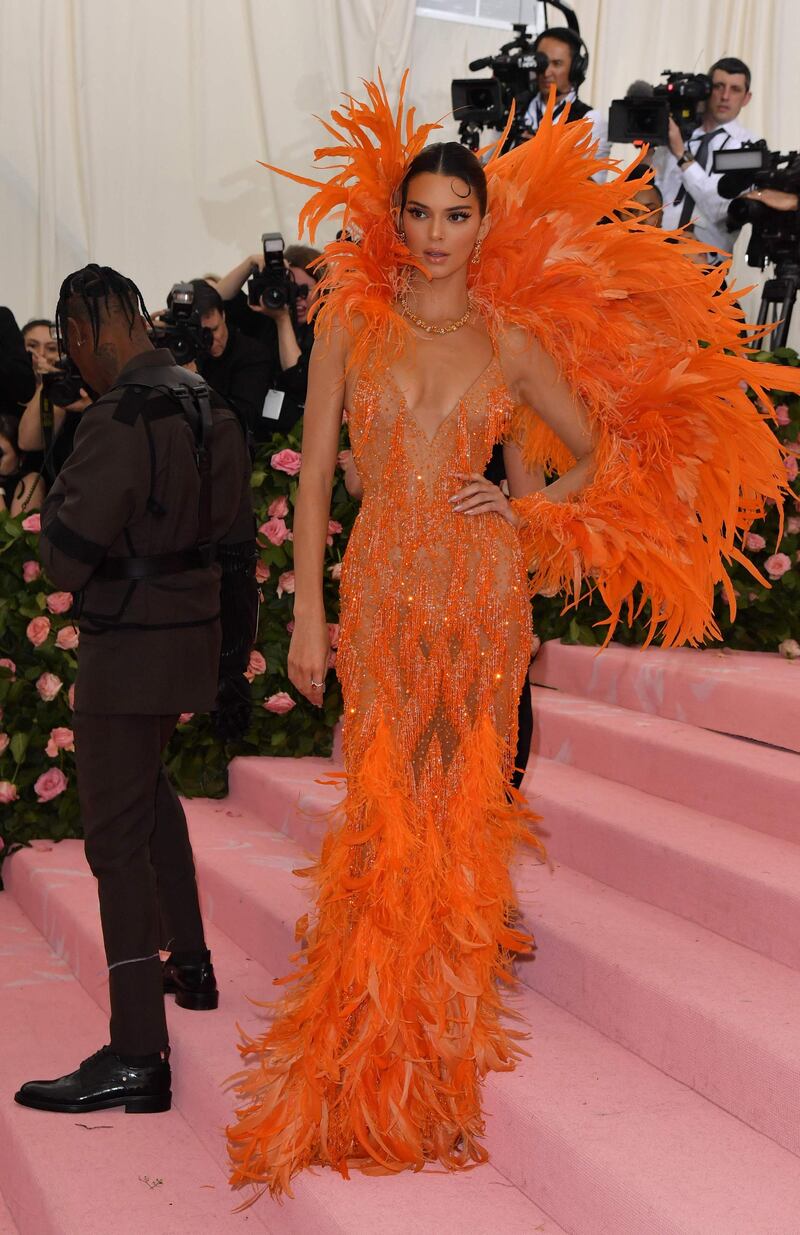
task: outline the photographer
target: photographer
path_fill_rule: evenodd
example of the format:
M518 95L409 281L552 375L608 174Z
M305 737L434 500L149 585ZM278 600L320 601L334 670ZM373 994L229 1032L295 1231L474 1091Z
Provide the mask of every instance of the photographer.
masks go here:
M15 417L8 413L0 413L0 511L7 511L13 516L39 509L44 497L44 486L35 461L29 458L19 448L17 437L17 422Z
M742 60L729 57L718 60L710 69L711 91L702 118L686 142L675 119L669 118L669 148L661 147L654 154L656 181L664 200L663 227L670 230L684 226L693 219L693 235L712 250L719 249L728 254L733 248L738 232L729 230L726 223L729 199L721 197L718 191L720 176L712 171L714 152L724 149L731 150L757 139L738 120L739 114L751 99L749 68ZM722 254L710 251L707 255L708 264L717 264L724 259Z
M542 32L533 43L533 50L547 57L547 67L537 76L538 92L531 100L525 113L525 124L533 133L537 131L545 113L551 87L555 85L557 100L553 120L558 120L569 103L570 107L568 122L585 119L591 122L593 140L597 145L598 158L608 158L610 151L607 120L598 110L578 98L578 92L585 79L588 63L588 53L579 35L567 27L552 27ZM592 178L603 183L607 174L601 171Z
M75 435L83 412L91 402L85 390L76 380L64 374L58 365L58 347L52 333L53 323L45 319L33 319L23 327L22 334L25 346L31 357L36 383L35 393L23 411L19 425L19 447L28 454L30 467L41 473L43 480L50 484L71 454ZM43 410L43 393L49 404Z
M17 417L21 414L22 408L31 398L35 389L35 381L30 357L26 351L22 337L13 314L7 307L0 306L0 413L7 413Z
M262 343L244 334L233 321L228 321L225 304L218 291L204 280L192 280L194 292L194 309L198 316L202 327L210 332L210 348L198 352L196 360L197 371L208 383L233 409L248 432L257 435L257 429L268 392L272 384L272 365L269 353Z
M241 331L259 340L269 353L272 377L269 395L254 430L257 441L268 440L273 434L288 432L302 416L307 390L308 364L313 343L313 327L308 321L309 312L317 296L318 270L308 269L321 254L309 246L295 245L287 247L283 256L291 281L289 302L280 308L272 308L262 302L251 304L241 289L251 275L264 269L265 260L263 252L250 256L217 282L217 289L225 303L226 318L236 322Z

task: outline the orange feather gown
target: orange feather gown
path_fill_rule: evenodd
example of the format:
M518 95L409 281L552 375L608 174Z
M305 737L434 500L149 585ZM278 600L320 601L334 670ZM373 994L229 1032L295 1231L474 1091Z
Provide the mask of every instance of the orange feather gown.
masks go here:
M559 505L537 495L514 502L523 522L520 533L496 516L459 517L446 500L459 486L454 473L483 472L495 442L515 438L529 461L565 469L573 460L530 408L513 407L496 354L430 440L409 411L391 374L391 361L408 343L408 327L392 307L416 263L398 237L392 211L404 169L433 131L390 107L382 84L367 83L368 101L349 100L327 128L337 144L316 153L340 167L325 183L297 178L315 190L300 219L311 228L338 208L346 238L327 246L318 331L358 320L350 355L357 377L348 427L365 494L343 562L338 672L343 686L346 796L314 870L316 910L312 924L298 923L303 945L264 1035L243 1042L236 1123L228 1129L233 1184L290 1194L293 1175L312 1164L393 1172L437 1161L452 1170L485 1160L480 1084L488 1070L513 1068L522 1034L506 1026L503 989L513 985L512 957L531 950L533 940L518 922L508 864L520 840L544 853L532 815L509 785L516 742L517 704L530 653L529 569L534 590L557 589L573 600L597 587L609 609L609 632L632 606L636 585L667 645L718 636L712 612L714 585L729 585L724 562L743 558L737 544L770 498L780 502L787 478L779 447L761 412L748 400L742 385L784 388L798 378L747 359L733 293L720 290L724 270L705 274L689 258L698 245L628 218L633 187L623 175L601 186L586 124L543 124L532 141L486 164L492 222L470 290L493 339L504 323L522 326L551 353L599 429L598 467L583 493Z

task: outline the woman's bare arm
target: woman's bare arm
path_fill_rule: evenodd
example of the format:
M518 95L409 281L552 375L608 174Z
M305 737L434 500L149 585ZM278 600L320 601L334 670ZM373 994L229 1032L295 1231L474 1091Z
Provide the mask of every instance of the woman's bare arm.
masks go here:
M538 465L530 469L526 467L519 446L512 442L508 442L503 445L504 462L510 497L515 498L523 497L532 493L542 491L545 487L545 478L544 469Z
M594 474L597 433L590 422L585 408L561 376L555 363L540 345L520 331L508 331L501 343L500 352L502 369L510 391L517 401L531 407L567 448L576 460L575 465L542 491L548 500L562 501L581 491L591 479Z
M302 460L293 529L295 588L294 613L295 624L289 654L289 677L298 690L319 707L322 702L322 691L311 686L311 682L325 682L329 647L323 592L324 557L334 473L337 460L344 399L346 354L343 334L334 332L330 340L318 340L313 347L309 368L309 383L304 415Z

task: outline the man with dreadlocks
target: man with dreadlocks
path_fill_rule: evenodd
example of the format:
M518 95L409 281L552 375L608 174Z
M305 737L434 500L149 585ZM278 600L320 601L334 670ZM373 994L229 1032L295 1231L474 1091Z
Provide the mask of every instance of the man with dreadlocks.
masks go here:
M71 455L45 501L40 556L54 584L75 593L80 632L74 718L79 791L87 859L97 879L110 986L110 1042L64 1078L26 1083L16 1095L17 1102L42 1109L77 1113L122 1105L129 1113L168 1110L172 1099L164 992L173 992L182 1008L216 1008L218 995L199 908L193 858L183 810L162 764L162 754L181 712L216 710L217 725L227 736L247 725L249 707L245 671L258 609L254 577L255 545L247 447L237 418L200 378L178 367L168 349L154 349L147 334L148 315L136 285L110 268L90 265L64 280L56 312L60 343L97 401L84 413ZM158 950L172 950L164 967Z

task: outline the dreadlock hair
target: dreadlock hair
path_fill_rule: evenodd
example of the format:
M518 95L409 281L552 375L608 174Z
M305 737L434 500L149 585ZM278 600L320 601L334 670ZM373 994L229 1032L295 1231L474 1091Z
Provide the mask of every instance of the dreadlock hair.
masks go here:
M112 268L92 263L66 277L61 286L55 315L58 345L62 356L66 351L67 319L70 312L87 317L91 323L94 346L98 345L101 322L101 306L108 316L116 310L122 312L128 324L128 332L131 337L138 316L142 317L152 329L153 323L144 303L142 295L135 283Z

